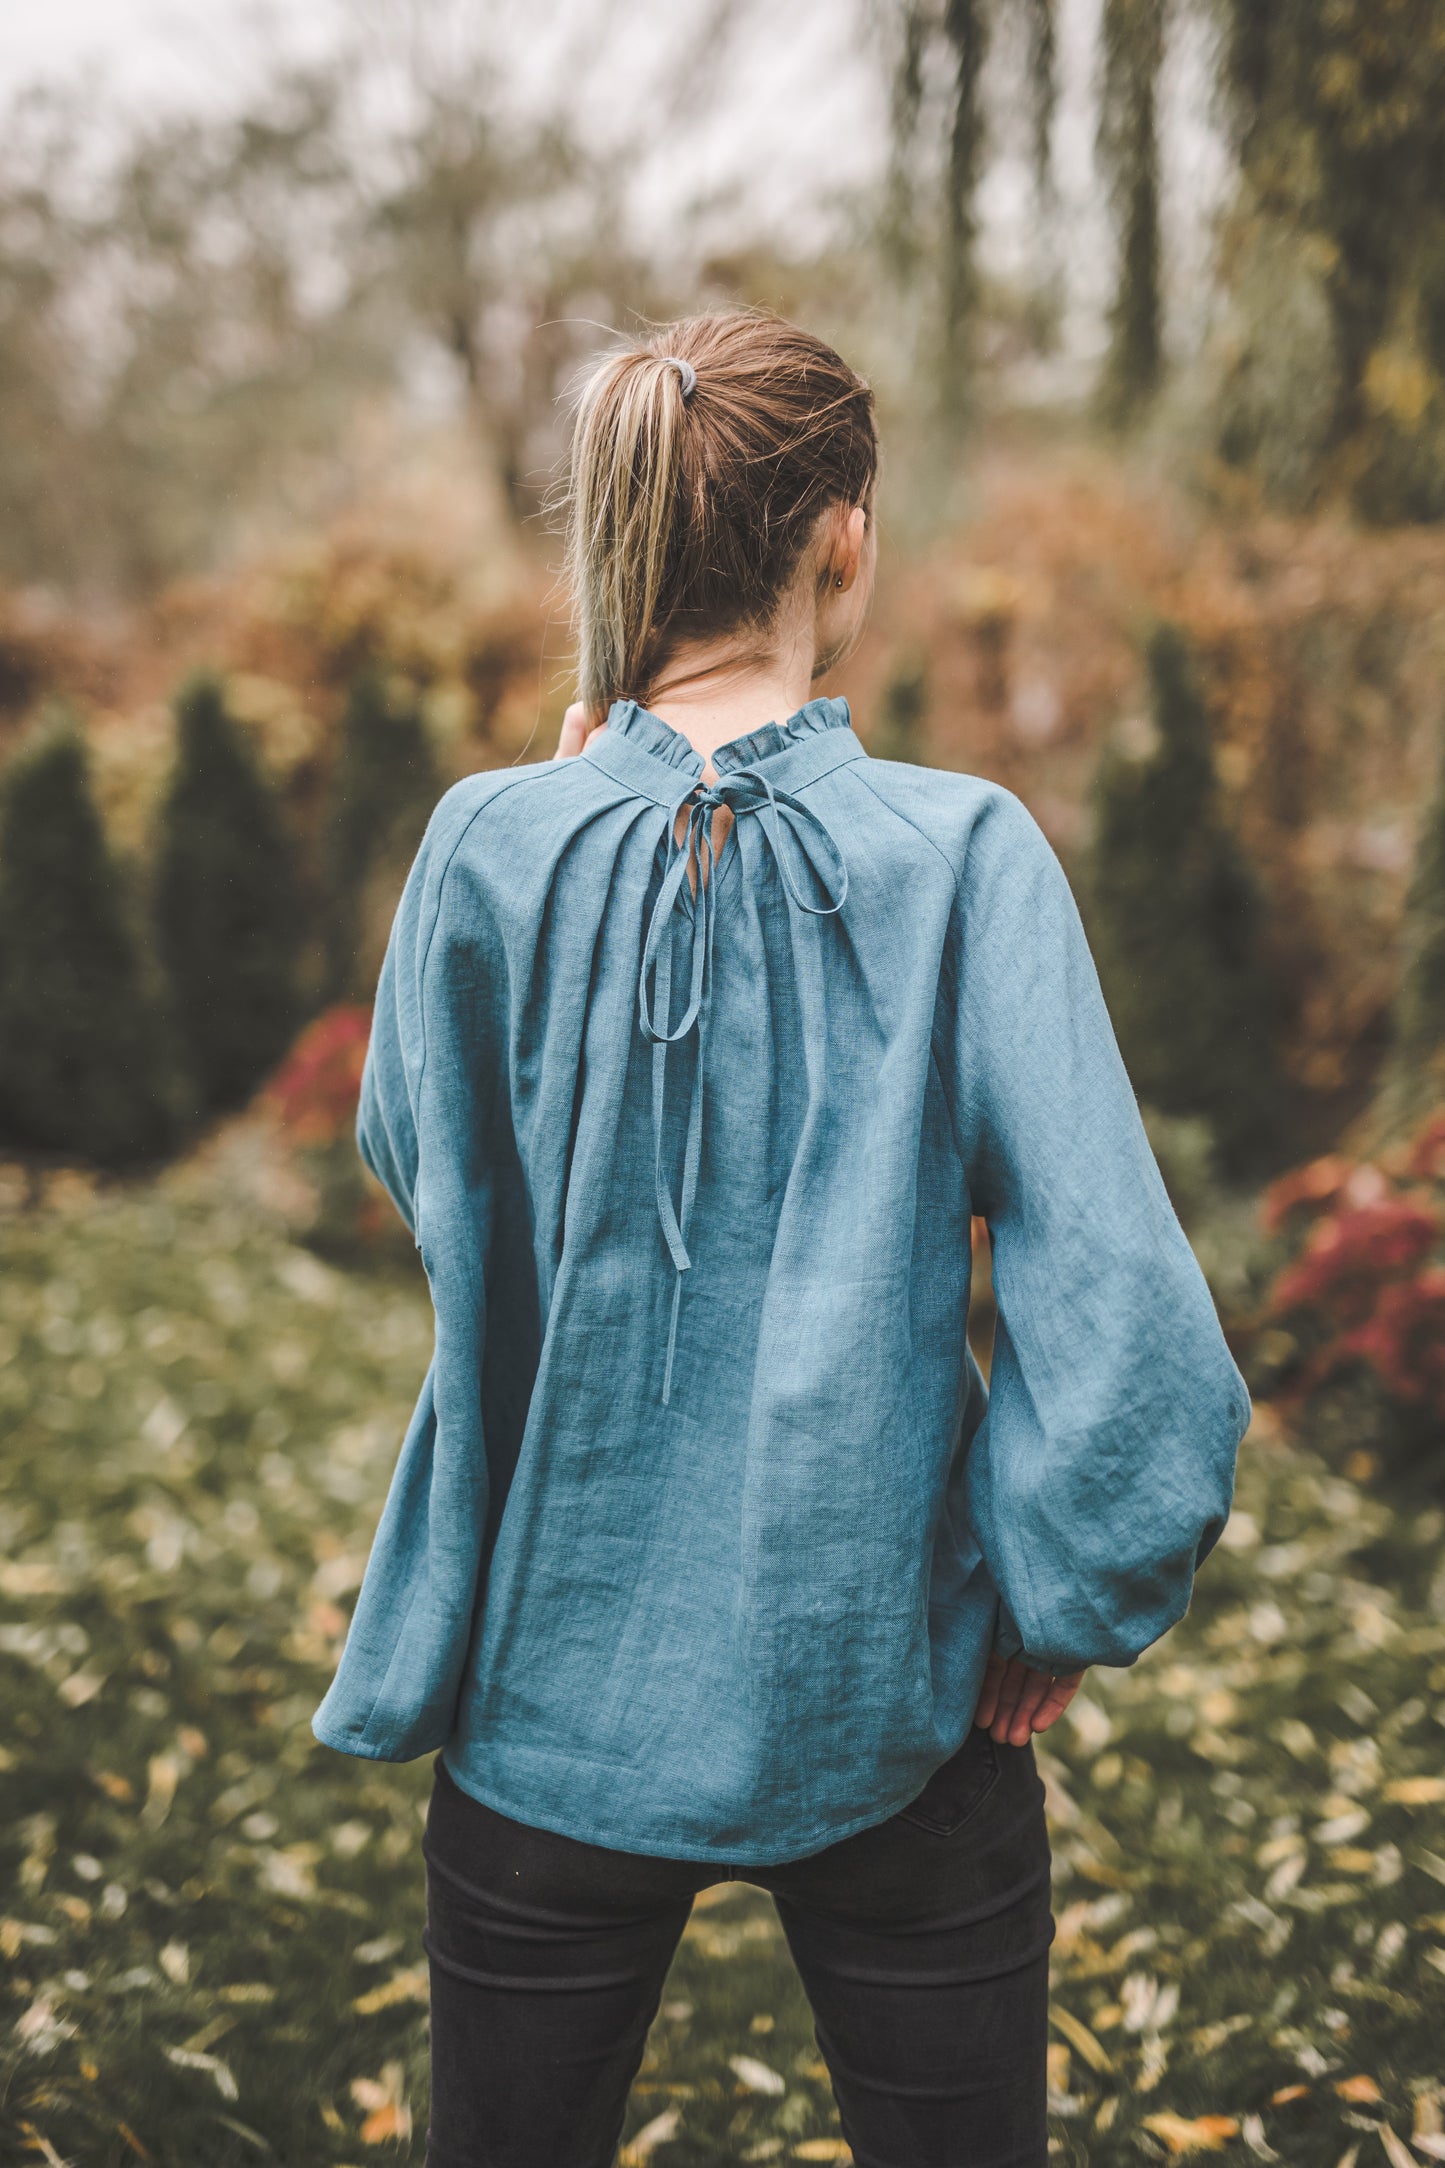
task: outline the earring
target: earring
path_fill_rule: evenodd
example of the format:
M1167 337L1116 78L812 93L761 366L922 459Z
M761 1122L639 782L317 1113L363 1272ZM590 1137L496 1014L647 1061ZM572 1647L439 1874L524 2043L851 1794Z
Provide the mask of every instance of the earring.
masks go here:
M836 588L841 590L844 585L844 578L842 574L836 575L834 584Z

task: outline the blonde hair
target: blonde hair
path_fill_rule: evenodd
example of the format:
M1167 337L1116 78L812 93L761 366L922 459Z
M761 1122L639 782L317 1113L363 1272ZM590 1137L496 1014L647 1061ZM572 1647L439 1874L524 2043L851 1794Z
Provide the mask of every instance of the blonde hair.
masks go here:
M820 515L831 507L870 503L879 458L871 390L823 341L774 315L740 311L687 318L598 363L582 387L573 431L567 499L567 569L579 656L579 693L590 716L600 720L618 697L645 698L678 642L769 625ZM687 362L696 377L692 385L673 361Z

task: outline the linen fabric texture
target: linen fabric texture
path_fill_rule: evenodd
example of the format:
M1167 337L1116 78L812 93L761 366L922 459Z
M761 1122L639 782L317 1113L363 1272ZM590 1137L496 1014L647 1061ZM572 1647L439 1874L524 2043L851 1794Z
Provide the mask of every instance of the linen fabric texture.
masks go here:
M434 1750L469 1795L519 1822L622 1851L741 1865L798 1859L893 1815L965 1739L991 1649L1053 1672L1130 1663L1186 1611L1194 1573L1225 1525L1249 1399L1150 1151L1069 886L1045 837L1016 797L988 781L870 758L841 700L821 699L716 751L708 801L737 815L716 863L664 892L705 764L683 736L634 702L618 703L580 757L471 776L438 805L404 889L380 979L357 1126L361 1151L414 1232L435 1306L435 1350L393 1477L335 1679L312 1722L318 1740L359 1756L402 1762ZM967 1345L972 1213L989 1223L998 1314L989 1389Z

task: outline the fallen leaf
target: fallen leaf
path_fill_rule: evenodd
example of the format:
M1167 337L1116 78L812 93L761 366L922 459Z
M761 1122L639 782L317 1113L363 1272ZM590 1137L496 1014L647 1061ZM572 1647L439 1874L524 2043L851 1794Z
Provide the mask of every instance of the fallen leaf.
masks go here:
M749 2091L771 2097L780 2097L786 2093L786 2081L778 2072L757 2059L742 2055L728 2057L728 2064L742 2085Z
M1445 1803L1445 1776L1419 1775L1394 1780L1384 1786L1383 1795L1386 1800L1411 1806Z
M50 2168L74 2168L74 2164L61 2157L47 2138L31 2123L22 2120L20 2127L26 2134L27 2148L39 2152Z
M214 2119L220 2124L240 2136L259 2151L270 2154L273 2150L264 2136L233 2117L217 2113Z
M316 1845L303 1842L280 1848L265 1848L258 1855L258 1882L268 1893L294 1899L306 1900L316 1896L316 1885L314 1868L321 1849Z
M641 2168L658 2148L671 2142L677 2136L681 2123L681 2111L673 2107L660 2114L641 2127L630 2142L622 2148L619 2157L619 2168Z
M407 2001L427 2002L429 1998L429 1976L427 1966L421 1965L397 1972L390 1980L364 1993L353 2000L352 2007L357 2014L370 2015Z
M181 2047L165 2047L164 2052L168 2060L180 2067L204 2072L211 2075L222 2097L230 2101L238 2100L239 2091L235 2078L228 2065L215 2056Z
M1310 2089L1306 2084L1296 2083L1279 2089L1270 2096L1269 2105L1279 2106L1307 2096Z
M77 2030L75 2024L58 2018L52 1998L42 1993L16 2021L14 2031L21 2042L31 2053L41 2056L47 2055L64 2040L73 2038Z
M80 1669L66 1677L57 1688L57 1694L66 1707L73 1709L80 1708L93 1699L101 1690L106 1682L106 1674Z
M1241 2125L1241 2133L1246 2143L1258 2158L1271 2162L1279 2161L1281 2155L1266 2142L1262 2118L1257 2113L1244 2116Z
M205 2052L237 2024L238 2020L233 2016L222 2013L212 2018L196 2032L179 2044L188 2054Z
M160 1827L169 1813L182 1772L180 1758L170 1752L151 1756L148 1765L148 1791L139 1816L143 1827L152 1831Z
M1050 2009L1050 2021L1078 2051L1091 2068L1100 2074L1112 2074L1113 2064L1109 2055L1092 2031L1068 2010L1057 2006Z
M355 1961L361 1964L370 1965L380 1963L397 1954L404 1946L404 1939L399 1933L391 1932L357 1945L352 1952Z
M364 2144L378 2144L390 2140L403 2141L411 2136L411 2116L409 2108L403 2103L388 2102L369 2114L363 2122L359 2134Z
M379 2079L358 2078L352 2081L350 2089L353 2100L367 2112L359 2134L364 2144L378 2144L390 2139L404 2141L410 2137L412 2124L410 2111L404 2099L404 2069L400 2061L393 2060L384 2065Z
M1211 2055L1230 2038L1240 2031L1248 2029L1254 2021L1246 2012L1198 2028L1189 2035L1190 2044L1200 2055Z
M55 1940L55 1931L39 1923L24 1922L7 1916L0 1920L0 1955L12 1961L26 1944L49 1944Z
M1445 2120L1442 2116L1442 2107L1445 2103L1445 2087L1426 2087L1417 2092L1413 2122L1412 2143L1424 2136L1438 2136L1445 2132Z
M0 1561L0 1595L20 1599L65 1593L71 1584L57 1567L46 1561Z
M1165 2111L1161 2111L1142 2118L1143 2126L1162 2139L1169 2151L1177 2155L1199 2150L1220 2150L1227 2140L1239 2134L1238 2118L1224 2115L1207 2115L1190 2119Z
M806 2140L793 2148L793 2158L801 2160L846 2163L852 2162L854 2158L850 2148L843 2139L823 2137Z
M1333 2088L1340 2097L1355 2102L1371 2102L1380 2100L1383 2096L1377 2082L1367 2074L1362 2073L1336 2081Z

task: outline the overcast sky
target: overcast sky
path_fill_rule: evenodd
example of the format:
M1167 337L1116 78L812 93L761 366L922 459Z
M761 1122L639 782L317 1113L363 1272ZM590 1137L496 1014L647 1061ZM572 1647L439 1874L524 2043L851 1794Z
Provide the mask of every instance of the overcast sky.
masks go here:
M802 249L811 244L809 208L835 189L863 184L879 170L886 146L885 79L878 53L865 54L856 27L863 10L848 0L745 0L745 27L728 66L712 81L681 141L651 140L645 110L637 116L637 142L646 178L644 208L661 223L676 196L739 187ZM230 103L265 50L315 56L335 42L341 22L362 12L360 0L118 0L13 0L0 10L0 93L33 79L91 71L106 93L127 105ZM1072 302L1069 344L1079 353L1097 345L1108 290L1110 247L1092 156L1099 0L1060 0L1061 97L1055 149L1068 241L1063 265ZM1222 150L1205 108L1197 33L1175 41L1164 92L1165 204L1177 315L1191 318L1205 283L1209 220L1225 180ZM535 0L431 0L432 8L465 23L483 15L509 35L521 67L546 70L549 35L582 9L589 23L610 8L600 81L615 73L617 91L604 90L611 118L653 53L688 18L679 0L550 0L540 13ZM998 271L1016 270L1031 246L1031 199L1022 144L998 146L981 198L984 257Z
M237 31L250 11L241 0L206 0L203 22L197 10L172 0L44 0L44 5L11 5L0 12L0 72L7 87L41 77L67 76L93 64L109 88L147 104L159 97L225 96L224 55L237 49ZM336 18L330 0L296 0L273 20L286 23L287 42L299 48L309 42L323 46L333 34Z
M858 11L842 0L795 0L783 11L769 0L744 0L743 27L727 70L673 154L684 163L693 187L721 185L741 170L768 165L785 195L815 194L825 172L845 185L875 166L882 149L883 114L876 69L866 66L852 26ZM203 9L179 0L45 0L22 7L14 0L0 11L0 88L92 70L108 92L133 105L231 101L262 50L315 56L334 44L347 9L338 0L206 0ZM673 0L554 0L542 16L521 0L436 0L438 13L489 17L515 45L523 73L531 56L544 68L549 34L585 9L589 20L611 12L604 48L616 55L620 79L668 41L688 14ZM646 141L646 115L638 114L639 139Z

